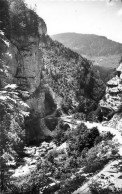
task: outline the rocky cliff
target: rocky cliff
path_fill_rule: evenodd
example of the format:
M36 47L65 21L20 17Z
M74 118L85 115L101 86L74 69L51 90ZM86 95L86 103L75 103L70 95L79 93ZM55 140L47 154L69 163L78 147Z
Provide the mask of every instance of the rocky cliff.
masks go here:
M118 68L116 70L115 76L110 80L107 83L106 92L104 97L100 102L101 111L104 117L104 119L110 120L110 121L105 123L105 124L118 129L119 130L121 130L121 125L122 121L121 120L122 102L122 63L120 63Z
M14 5L19 2L22 3L23 1L9 0L13 2L11 18L12 18L10 31L4 32L4 27L0 32L0 141L1 155L0 159L1 183L0 187L2 191L10 190L7 192L3 192L12 194L19 193L54 193L54 192L66 194L71 193L75 190L82 184L93 177L93 174L100 170L110 161L118 157L115 142L111 141L113 136L117 133L115 129L113 134L108 133L111 129L105 128L100 124L96 123L84 122L87 116L87 120L96 114L99 101L104 93L105 85L101 80L98 73L94 72L92 63L88 60L57 42L52 40L47 34L47 30L45 22L34 13L34 11L19 5L22 10L18 9L14 9ZM117 71L116 78L108 82L105 99L100 101L101 109L104 117L110 117L117 112L113 118L118 122L118 119L121 119L120 109L120 101L114 102L118 94L120 98L121 80L121 66ZM119 89L119 93L113 96L113 92ZM113 123L117 123L111 120L107 125ZM50 144L42 141L46 141L51 140ZM119 140L121 140L121 136L119 131ZM0 15L1 13L1 3L0 5ZM107 132L102 135L102 131Z
M10 31L1 30L0 39L1 52L0 54L1 58L0 71L1 69L0 85L1 89L5 87L9 84L16 84L21 92L20 97L30 106L30 117L26 119L25 125L28 130L32 132L30 135L32 139L35 138L39 139L45 136L51 136L52 132L47 129L51 128L52 131L52 119L63 110L67 114L79 112L83 112L87 114L96 108L99 99L103 96L105 87L99 76L94 73L92 63L88 60L57 42L52 40L47 34L47 28L45 23L42 18L39 18L37 14L32 10L28 9L22 1L16 1L12 0L9 6L10 11L10 25L9 27ZM49 127L46 126L45 121L45 116ZM54 128L54 129L57 122L55 120ZM57 109L61 109L61 111L56 111ZM51 118L47 117L51 114Z
M42 75L42 71L44 66L42 54L41 50L39 48L39 44L41 43L41 39L45 36L47 32L47 28L45 23L42 19L38 17L38 36L29 35L28 37L21 35L23 36L13 36L12 35L10 39L7 39L3 31L2 30L0 34L1 52L0 71L1 75L0 80L0 85L1 89L5 87L9 84L16 84L21 91L21 96L24 101L29 105L31 113L35 118L34 114L38 115L39 124L37 128L38 128L37 131L42 131L41 127L42 129L43 127L43 132L41 135L42 139L46 131L46 135L50 134L50 132L43 122L41 120L45 116L52 113L56 110L56 105L54 101L54 94L53 96L48 85L44 84L44 80L41 75ZM48 106L50 107L46 110L48 102L47 103L46 96L50 96L52 104Z
M92 62L81 56L77 53L65 47L60 43L56 41L54 41L48 36L47 35L45 43L40 45L40 49L42 50L43 54L43 59L45 66L44 65L43 75L46 79L47 82L53 90L59 97L60 95L61 106L63 110L66 114L69 114L79 112L85 112L89 113L92 109L94 105L98 103L99 99L104 95L105 85L102 80L101 80L99 75L94 72Z
M22 99L29 105L31 114L30 118L27 119L26 126L28 130L32 131L31 137L35 139L37 135L39 139L46 135L47 136L51 136L51 133L46 126L44 120L45 116L50 115L56 111L56 106L59 110L61 106L61 109L66 113L84 112L88 114L88 113L92 111L92 108L96 107L98 101L104 93L105 86L98 75L96 75L93 71L91 62L74 52L69 49L65 48L62 44L52 41L50 37L46 35L46 26L43 20L39 19L38 30L38 36L28 36L26 40L23 36L13 38L13 36L9 41L1 32L1 47L3 51L1 53L1 58L4 62L1 68L1 88L5 87L8 83L15 84L22 90L21 95ZM39 130L41 133L37 134Z

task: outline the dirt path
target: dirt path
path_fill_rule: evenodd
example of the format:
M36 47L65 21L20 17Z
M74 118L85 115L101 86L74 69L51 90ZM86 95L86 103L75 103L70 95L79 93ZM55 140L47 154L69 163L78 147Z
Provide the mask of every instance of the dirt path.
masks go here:
M97 174L92 177L94 179L98 180L98 176L105 176L110 177L111 180L114 184L116 188L122 188L122 170L120 170L120 168L122 169L122 160L114 159L116 160L112 161L103 168L105 169L102 170ZM73 122L72 124L72 118L71 116L69 117L63 117L63 121L68 123L71 127L72 129L73 127L76 128L79 124L83 123L90 129L94 127L97 127L100 133L105 132L111 132L114 136L113 141L114 141L119 144L119 154L122 159L122 137L121 132L116 130L116 129L104 126L102 124L93 122L93 123L83 121L75 120L74 124ZM91 183L91 177L86 183L73 193L74 194L90 194L89 185L90 181Z
M113 141L118 142L120 144L119 147L119 155L122 156L122 137L121 132L116 130L116 129L104 126L103 125L99 123L97 123L93 122L95 123L85 122L83 123L88 127L86 128L90 128L89 129L93 127L97 127L100 133L105 132L111 132L114 136Z
M30 157L24 158L25 162L25 164L16 169L13 175L13 177L21 177L28 174L36 168L36 164L39 158L46 154L46 152L56 146L54 145L49 145L48 143L44 142L41 146L37 148L37 147L28 148L27 147L26 152L30 154ZM79 124L84 123L89 129L95 127L97 127L100 133L103 132L108 132L110 131L114 136L113 140L119 143L119 153L122 158L122 139L121 132L120 132L113 128L102 126L102 124L93 122L95 123L86 122L78 120L73 121L71 116L67 117L68 116L65 116L61 119L65 122L71 126L71 128L73 128L75 129ZM116 187L122 186L122 171L121 173L118 169L122 166L122 160L116 160L112 161L104 167L105 168L98 173L98 174L91 178L98 179L96 178L102 174L106 176L111 176L112 179ZM89 187L90 186L88 186L91 180L90 178L84 185L74 192L72 193L75 194L90 194Z
M105 132L111 132L114 136L113 141L118 142L120 144L119 149L119 153L122 157L122 137L121 132L116 130L116 129L109 127L103 126L102 124L94 122L92 123L88 121L87 122L79 120L75 120L73 123L72 118L71 116L66 116L62 117L62 120L68 124L70 124L68 125L72 128L70 129L75 128L80 124L83 123L88 127L86 128L90 129L94 127L97 127L100 133Z
M122 161L120 160L116 160L114 161L113 161L106 165L103 170L102 170L97 174L92 177L92 179L97 180L98 180L98 177L102 175L103 177L106 176L111 178L109 179L113 182L114 182L115 187L118 188L122 188L122 172L119 172L119 169L122 165ZM91 179L88 181L81 187L71 194L90 194L89 185L91 183Z

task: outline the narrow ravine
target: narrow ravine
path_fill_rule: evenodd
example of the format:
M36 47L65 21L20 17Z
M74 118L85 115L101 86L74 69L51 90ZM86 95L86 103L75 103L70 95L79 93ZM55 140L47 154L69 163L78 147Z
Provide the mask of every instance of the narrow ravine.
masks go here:
M116 186L120 185L122 185L122 179L118 178L122 176L122 174L120 171L118 174L117 167L119 165L121 165L122 149L122 139L121 132L116 130L116 129L104 126L103 125L102 123L98 123L94 122L92 123L88 121L75 120L71 119L74 117L64 115L61 119L63 122L69 125L71 130L75 130L75 128L82 123L84 123L87 127L88 129L92 129L93 127L97 127L100 133L105 132L110 132L114 135L113 140L114 141L119 145L118 148L118 154L120 158L115 158L115 160L111 161L98 173L93 176L89 177L85 183L74 192L72 193L75 194L88 194L90 193L89 189L89 185L91 181L91 179L97 179L97 177L102 175L103 174L105 176L110 176L114 182ZM55 143L51 142L50 143L46 142L44 142L39 145L41 146L33 146L25 147L24 150L26 157L23 158L23 164L20 165L13 173L12 178L17 180L19 177L19 179L30 174L35 170L36 170L38 161L41 159L42 160L46 157L48 152L51 150L58 150L62 145L62 149L66 149L66 143L62 144L61 146L57 147ZM53 186L54 183L55 185L55 181L51 181L53 182L49 185Z

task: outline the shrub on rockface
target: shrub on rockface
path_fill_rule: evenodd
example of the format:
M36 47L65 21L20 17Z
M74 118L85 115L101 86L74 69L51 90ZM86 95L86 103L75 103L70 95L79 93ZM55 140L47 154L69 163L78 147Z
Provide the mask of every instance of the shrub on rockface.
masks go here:
M49 192L50 194L51 189L52 189L50 185L48 184L52 183L51 175L53 171L53 167L50 162L46 159L39 159L37 163L36 162L36 167L38 167L34 170L31 170L30 174L28 174L22 177L18 177L18 179L11 179L11 181L8 187L9 194L38 194L42 192L44 194L44 193L47 194ZM52 192L53 194L53 191Z
M69 125L68 124L64 124L63 121L59 121L59 122L54 132L54 137L53 135L54 140L53 138L54 142L58 145L62 145L61 144L68 140L68 134L70 130Z
M7 146L8 146L8 150L10 147L11 149L14 148L16 149L16 152L18 152L18 148L17 146L21 144L23 142L25 134L24 133L23 127L24 121L24 115L26 115L26 111L21 110L22 106L27 108L26 104L19 99L18 96L17 92L11 91L1 91L0 94L0 114L1 130L3 130L3 133L1 133L1 136L4 132L5 137L6 135L8 145L3 144L7 149Z
M9 90L10 91L6 90L0 92L0 150L1 154L0 159L0 169L1 175L0 179L1 183L1 190L5 192L6 192L7 186L9 182L9 172L8 172L10 164L15 166L18 159L22 153L22 151L24 144L25 137L24 123L24 116L26 116L27 112L22 109L22 106L25 110L27 107L27 106L22 100L18 98L18 94L17 91Z
M86 179L85 177L80 174L78 174L74 176L76 177L72 179L69 179L68 181L68 179L63 182L62 181L61 187L58 192L58 194L69 194L73 192L79 188L79 184L81 186Z
M9 9L9 5L7 0L1 0L0 3L0 30L4 32L6 36L7 34L8 36L8 32L10 28L10 22L9 18L10 20Z
M116 188L114 182L113 182L111 177L109 175L109 177L102 174L101 176L97 177L97 180L92 179L92 180L89 185L89 187L91 194L104 194L102 193L106 194L110 194L108 193L113 194L120 194L122 193L122 189L120 188Z
M12 2L10 7L11 9L10 8L11 24L11 32L12 36L14 35L18 37L21 36L28 37L29 35L36 36L38 35L38 17L36 13L32 10L28 9L26 5L23 1L15 1L13 2Z
M28 7L24 0L1 0L0 3L0 30L2 30L7 38L12 41L12 43L18 46L18 41L23 44L26 45L30 43L28 43L28 39L29 37L33 37L35 38L39 37L39 22L40 22L44 25L42 26L46 26L45 22L37 15L34 9Z
M87 152L86 157L85 157L83 162L85 167L84 171L87 173L94 173L102 169L111 159L116 157L118 154L118 145L111 140L109 140L109 136L107 140L106 138L106 140L102 141L98 144L93 147Z
M84 149L87 148L89 149L94 146L95 140L98 136L100 136L98 129L95 127L91 129L87 129L87 127L83 124L82 124L74 130L70 132L69 137L69 155L73 155L71 154L75 151L78 155L81 154Z
M84 166L85 171L94 172L95 172L100 169L106 164L107 164L109 160L117 154L117 147L114 143L112 147L112 141L113 135L110 133L102 134L101 135L96 127L94 127L91 129L87 129L87 127L83 124L82 124L75 129L71 130L68 125L65 125L61 122L57 129L54 141L59 145L66 141L68 145L67 150L68 157L67 164L67 168L72 169L76 169L79 167ZM96 156L100 153L100 157Z
M66 141L69 145L69 149L68 153L72 155L74 151L80 154L86 148L90 149L90 148L94 146L95 142L95 140L101 135L96 127L91 128L93 129L88 129L83 123L75 129L73 130L71 130L68 124L63 123L61 120L56 128L54 136L54 141L59 145Z

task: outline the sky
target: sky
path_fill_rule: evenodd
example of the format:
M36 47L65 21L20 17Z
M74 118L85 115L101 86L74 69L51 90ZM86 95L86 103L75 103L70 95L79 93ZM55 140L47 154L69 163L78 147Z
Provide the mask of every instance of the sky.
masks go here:
M121 0L114 0L110 2L108 1L110 0L26 0L26 3L30 6L34 7L36 4L36 10L39 16L43 18L46 23L47 27L47 32L50 36L51 35L68 32L73 32L85 34L95 34L105 36L110 39L118 42L122 43L122 4Z

